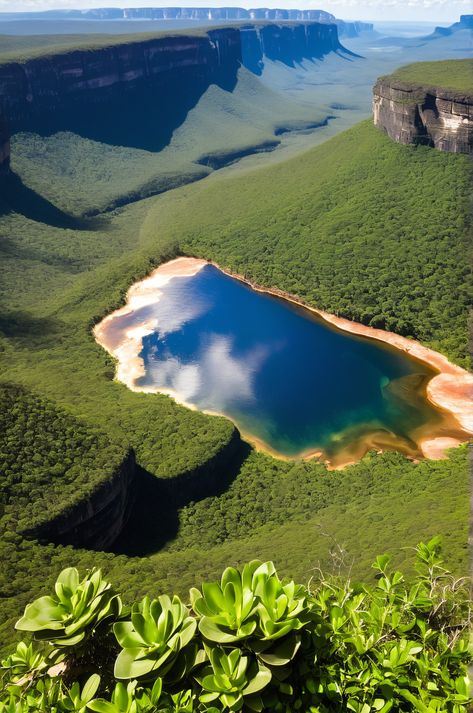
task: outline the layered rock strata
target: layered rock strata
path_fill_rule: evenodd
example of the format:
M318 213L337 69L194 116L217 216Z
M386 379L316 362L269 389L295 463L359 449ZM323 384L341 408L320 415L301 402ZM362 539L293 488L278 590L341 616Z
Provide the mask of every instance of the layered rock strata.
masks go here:
M28 536L44 541L100 550L107 550L121 533L128 520L134 502L135 488L136 466L134 453L130 451L124 460L116 469L108 481L100 485L89 497L50 521L31 531L25 532Z
M7 122L0 117L0 178L7 176L10 170L10 137Z
M373 112L375 125L384 131L394 140L403 144L422 144L432 146L442 151L473 154L473 96L447 89L414 85L388 78L377 81L374 89Z
M117 40L113 45L88 49L74 49L33 58L23 62L9 62L0 65L0 115L7 117L13 130L30 129L50 131L58 128L68 129L68 117L86 116L87 108L112 102L131 101L133 91L155 96L159 100L162 94L163 117L166 111L168 95L179 93L179 88L190 84L201 92L214 83L231 90L237 80L237 70L242 63L251 70L259 72L265 57L291 64L305 58L319 58L331 52L343 49L339 41L336 25L315 23L283 25L274 24L218 28L202 33L162 36L151 39L125 42Z

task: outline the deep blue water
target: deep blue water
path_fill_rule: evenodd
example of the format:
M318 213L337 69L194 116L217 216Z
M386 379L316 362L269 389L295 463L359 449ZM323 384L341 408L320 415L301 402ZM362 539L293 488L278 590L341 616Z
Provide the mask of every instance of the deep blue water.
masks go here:
M415 450L410 434L419 426L438 419L436 412L425 402L420 393L427 379L434 374L429 368L410 359L399 351L375 341L350 335L332 327L305 309L273 296L257 292L209 264L193 277L175 277L167 284L158 303L145 311L157 319L158 327L154 333L144 338L142 354L146 374L136 384L174 390L180 399L203 410L223 413L235 421L244 432L264 441L269 447L287 456L297 455L309 449L321 449L330 457L353 441L376 431L379 440L400 438L408 448ZM138 324L145 317L139 309L134 315Z

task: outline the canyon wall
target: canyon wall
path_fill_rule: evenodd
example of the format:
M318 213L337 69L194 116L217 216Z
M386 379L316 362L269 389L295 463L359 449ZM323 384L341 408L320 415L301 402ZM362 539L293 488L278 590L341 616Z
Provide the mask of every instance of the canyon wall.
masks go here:
M128 520L134 503L135 491L136 466L134 453L130 451L125 459L116 469L108 481L97 488L88 499L74 506L49 522L25 533L42 541L58 543L65 545L103 550L109 549L122 531Z
M150 39L129 41L116 39L113 44L94 48L52 52L21 62L9 62L0 65L0 114L7 118L13 131L32 128L47 132L75 127L80 118L87 129L101 121L100 106L113 107L112 122L119 125L123 118L117 113L126 101L128 112L137 92L148 101L158 102L160 117L169 112L172 104L178 105L177 112L186 112L212 82L232 91L236 83L238 67L242 64L259 74L265 58L292 64L306 58L318 58L342 48L335 25L314 22L287 25L269 24L218 28L202 32L162 36ZM144 146L156 151L160 146ZM96 117L89 113L95 107Z
M10 162L10 137L7 122L0 117L0 178L1 178L9 174Z
M416 86L388 78L378 80L374 88L373 112L375 125L385 132L394 140L403 144L422 144L432 146L442 151L473 154L473 96L440 88Z
M241 48L241 59L243 65L256 74L261 74L264 66L264 60L281 61L291 66L305 59L316 59L343 48L341 47L336 26L316 22L310 23L283 25L274 23L262 25L245 25L240 28Z
M52 117L57 111L83 109L85 104L105 103L118 98L126 100L128 92L144 85L148 89L156 89L169 81L177 82L186 76L192 76L193 82L221 83L229 76L235 76L241 59L239 30L232 28L226 28L199 35L158 37L150 40L116 44L87 50L78 49L34 58L24 62L11 62L0 65L0 110L9 120L15 129L27 126L46 116Z

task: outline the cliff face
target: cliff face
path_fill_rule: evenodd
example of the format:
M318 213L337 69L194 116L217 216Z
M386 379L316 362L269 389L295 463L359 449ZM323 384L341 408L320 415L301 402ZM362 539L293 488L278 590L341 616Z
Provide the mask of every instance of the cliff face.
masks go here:
M388 79L378 81L374 88L373 112L375 125L386 132L395 141L405 144L423 144L432 146L442 151L473 154L473 96L467 96L458 92L441 89L419 87Z
M124 125L123 108L126 101L128 113L134 105L139 112L137 98L158 108L159 124L172 112L177 116L174 125L179 125L179 116L186 113L211 83L230 90L236 85L238 67L242 63L252 71L260 74L265 57L291 64L305 58L316 58L341 48L335 25L314 22L289 25L270 24L239 27L216 28L204 34L165 36L85 50L80 49L0 65L0 115L7 117L13 130L30 129L47 132L63 129L84 129L84 135L102 122L104 131L108 129L119 132ZM158 140L155 145L141 146L150 150L157 150L161 147ZM101 109L106 104L110 115L104 118ZM114 143L123 143L120 136Z
M126 524L134 502L136 465L134 455L131 451L124 461L116 470L108 482L97 489L89 498L53 520L33 531L25 533L41 540L57 543L101 550L108 549L120 534Z
M224 82L227 77L235 76L241 57L239 33L237 29L228 28L209 32L203 36L171 36L89 50L79 50L32 59L23 63L8 63L0 66L0 110L16 128L30 124L40 116L53 115L58 110L73 110L77 105L83 108L85 104L103 103L125 95L128 91L144 85L149 89L158 88L168 82L191 76L194 82L215 83Z
M0 178L4 176L8 175L10 166L10 137L6 121L5 121L0 118Z
M247 25L240 29L242 62L245 67L257 74L261 74L264 64L264 59L283 62L291 66L305 59L321 58L333 51L341 49L336 26L316 22L311 23L288 25L279 25L274 23L260 26Z

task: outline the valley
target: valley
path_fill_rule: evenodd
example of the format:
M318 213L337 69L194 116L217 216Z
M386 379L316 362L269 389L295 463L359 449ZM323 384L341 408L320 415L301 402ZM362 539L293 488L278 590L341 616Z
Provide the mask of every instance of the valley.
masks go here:
M471 132L465 121L461 140L419 140L413 128L402 142L385 120L372 122L371 107L375 83L420 82L445 102L447 91L462 92L461 116L471 111L469 32L464 27L432 38L388 37L367 28L354 37L337 33L336 26L310 21L267 26L252 20L252 26L173 28L145 36L122 34L53 35L0 38L0 348L2 405L2 559L5 567L0 592L2 641L10 650L13 624L26 604L54 582L63 566L100 567L128 601L156 591L174 591L183 596L191 586L254 558L273 560L282 574L306 582L317 569L372 580L371 561L381 551L391 551L396 564L412 574L409 549L439 533L448 567L459 577L468 573L468 430L458 415L429 411L444 447L423 453L412 433L420 423L401 429L397 412L381 437L355 449L351 434L342 444L356 455L339 459L343 469L329 470L324 460L300 458L307 444L298 443L285 461L253 447L238 417L205 403L201 409L226 413L231 419L187 408L165 394L131 390L116 375L117 362L93 338L103 318L126 305L127 291L167 262L185 257L211 263L266 290L292 296L309 308L417 343L449 360L456 378L470 368L468 309L471 298L471 270L465 257L471 251ZM408 392L421 410L425 407L425 382ZM172 314L198 298L189 285ZM300 429L301 403L285 416ZM443 59L459 61L458 71L430 63ZM422 64L397 70L408 63L428 62L422 83ZM350 418L332 433L355 426ZM402 112L412 129L414 112ZM461 85L445 87L445 76Z

